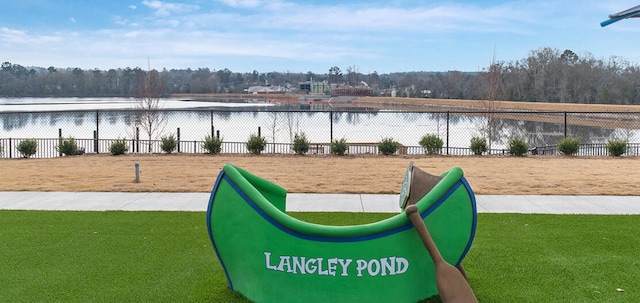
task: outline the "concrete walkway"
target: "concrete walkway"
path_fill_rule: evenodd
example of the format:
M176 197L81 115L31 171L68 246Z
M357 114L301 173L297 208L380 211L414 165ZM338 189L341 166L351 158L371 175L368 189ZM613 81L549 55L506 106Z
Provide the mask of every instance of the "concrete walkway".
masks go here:
M210 193L133 193L111 192L0 192L0 209L9 210L67 210L90 211L120 210L129 211L206 211ZM478 213L579 214L640 214L640 197L636 196L546 196L524 195L476 195ZM311 212L376 212L395 213L399 212L398 195L348 194L302 194L290 193L287 197L287 211L296 212L306 211Z

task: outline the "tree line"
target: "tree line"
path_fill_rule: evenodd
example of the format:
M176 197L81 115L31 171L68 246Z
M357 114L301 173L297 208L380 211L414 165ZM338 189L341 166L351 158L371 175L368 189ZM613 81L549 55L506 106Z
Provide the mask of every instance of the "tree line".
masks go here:
M278 85L297 89L298 83L311 80L318 82L325 81L339 85L353 86L365 84L372 88L376 95L389 95L393 89L400 97L421 97L450 99L495 100L576 103L640 104L640 68L637 64L615 56L605 59L597 59L588 53L579 55L570 50L561 51L546 47L530 51L527 57L516 61L492 61L487 67L475 72L450 71L438 72L401 72L382 74L375 72L363 75L356 66L348 66L344 71L336 66L330 67L326 73L257 72L234 72L226 68L214 70L205 67L196 69L144 70L138 67L130 67L105 70L85 70L78 68L26 67L8 62L2 63L0 73L0 97L138 97L150 72L155 74L161 83L163 95L186 93L243 93L249 86L266 85Z

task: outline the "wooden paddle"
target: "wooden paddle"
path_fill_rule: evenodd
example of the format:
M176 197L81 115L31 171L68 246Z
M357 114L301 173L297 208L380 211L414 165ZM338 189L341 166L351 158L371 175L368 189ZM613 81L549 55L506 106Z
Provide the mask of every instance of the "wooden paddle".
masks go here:
M405 213L409 218L429 253L435 265L436 277L436 283L440 297L443 303L460 302L478 302L473 292L468 283L459 270L444 260L433 240L426 226L419 213L416 205L408 205L405 209Z

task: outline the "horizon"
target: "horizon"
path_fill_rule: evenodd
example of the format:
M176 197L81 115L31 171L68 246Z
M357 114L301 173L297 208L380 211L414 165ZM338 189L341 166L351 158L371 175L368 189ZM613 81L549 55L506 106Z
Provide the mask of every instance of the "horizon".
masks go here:
M442 72L447 71L478 72L490 65L493 58L503 62L513 62L526 58L532 51L547 47L561 51L569 49L581 57L589 55L598 60L606 60L615 57L637 64L640 60L640 46L635 37L640 30L640 19L630 19L602 28L599 24L610 15L638 4L632 1L611 3L589 0L576 6L574 0L532 2L487 0L419 1L356 1L345 4L337 1L231 0L131 1L90 2L74 0L51 4L47 1L15 1L4 4L0 14L0 60L34 68L73 68L106 70L130 67L146 69L149 60L151 69L182 70L204 68L215 70L228 69L238 73L266 72L326 74L331 67L338 66L343 72L350 67L363 74L386 74L408 72Z

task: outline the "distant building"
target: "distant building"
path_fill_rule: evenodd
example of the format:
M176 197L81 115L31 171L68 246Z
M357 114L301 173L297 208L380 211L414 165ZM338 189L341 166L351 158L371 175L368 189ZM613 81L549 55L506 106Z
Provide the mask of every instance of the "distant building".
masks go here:
M311 94L326 94L329 89L329 84L325 81L317 82L312 79L311 80L303 82L299 82L299 87L298 87L300 91Z
M248 93L253 94L279 94L288 92L288 91L285 87L279 86L252 86L244 90Z

